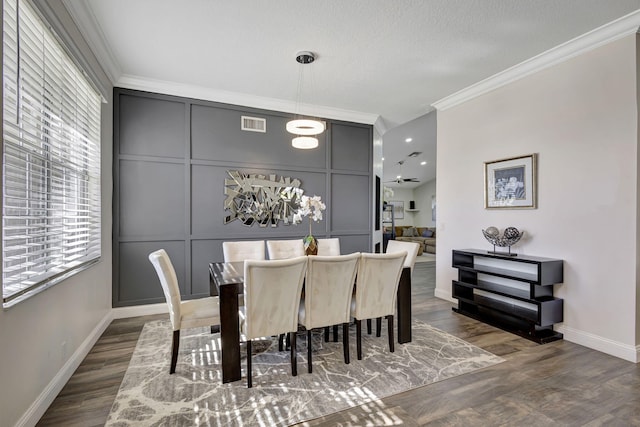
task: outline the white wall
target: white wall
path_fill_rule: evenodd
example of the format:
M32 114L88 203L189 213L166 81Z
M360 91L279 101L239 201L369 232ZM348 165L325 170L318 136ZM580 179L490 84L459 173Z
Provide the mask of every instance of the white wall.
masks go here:
M516 252L564 259L564 284L555 286L556 296L564 298L564 322L560 328L566 339L634 361L637 357L637 266L638 125L636 82L636 37L628 36L507 85L457 106L438 112L438 165L437 184L438 204L437 295L446 299L451 297L451 280L457 275L450 262L452 248L490 248L480 230L492 225L502 228L513 226L526 231L528 237L515 247ZM483 205L483 162L538 152L538 208L531 210L484 210Z
M432 180L418 187L412 188L401 188L397 187L393 188L394 196L389 198L389 201L400 201L404 202L404 218L395 220L396 226L434 227L435 223L432 219L431 202L432 198L436 193L436 180ZM410 206L410 201L415 201L415 205L419 212L405 212Z
M112 115L111 98L103 105L102 118L102 255L100 263L6 310L0 310L0 426L34 425L90 349L96 339L111 320L111 294L112 262L111 254L112 170ZM62 14L58 18L69 24L70 16L64 16L64 11L58 10ZM84 45L79 47L86 52L88 48Z
M406 209L409 209L409 201L414 200L413 190L410 188L404 188L395 187L393 190L394 195L386 201L402 201L404 204L404 219L398 219L397 215L395 218L395 226L414 226L414 217L415 213L411 212L406 212Z
M436 195L436 180L433 180L413 189L413 195L416 202L416 209L420 210L414 214L414 224L418 227L435 227L437 222L432 220L432 200Z

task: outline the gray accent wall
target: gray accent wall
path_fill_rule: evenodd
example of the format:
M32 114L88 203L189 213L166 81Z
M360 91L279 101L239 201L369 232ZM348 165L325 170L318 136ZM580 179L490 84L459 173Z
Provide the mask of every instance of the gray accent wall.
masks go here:
M224 182L228 170L298 178L306 195L320 195L327 205L322 222L312 224L315 237L340 237L342 253L371 250L372 234L372 126L326 119L328 130L319 136L320 146L312 150L298 150L291 146L291 136L284 128L291 114L131 90L114 88L113 307L163 302L164 298L157 276L147 257L150 252L164 247L171 258L185 299L209 295L208 263L223 260L222 241L230 240L300 239L309 232L306 218L300 225L270 227L244 226L238 220L224 225ZM266 133L241 131L242 115L266 118Z

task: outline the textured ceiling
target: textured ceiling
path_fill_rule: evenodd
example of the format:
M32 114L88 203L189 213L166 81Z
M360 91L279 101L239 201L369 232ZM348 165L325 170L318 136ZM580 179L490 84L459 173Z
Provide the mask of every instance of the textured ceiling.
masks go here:
M319 57L306 75L314 80L303 92L303 102L313 104L315 112L331 118L360 117L371 124L376 120L387 130L406 123L432 110L431 104L451 94L640 8L640 0L264 0L222 1L216 0L64 0L116 85L129 86L131 81L155 81L199 89L210 99L227 102L231 99L240 99L258 107L280 104L282 111L293 111L299 67L294 59L296 51L311 50ZM435 163L435 147L406 147L403 136L397 135L398 140L385 138L385 156L396 162L410 152L431 150Z

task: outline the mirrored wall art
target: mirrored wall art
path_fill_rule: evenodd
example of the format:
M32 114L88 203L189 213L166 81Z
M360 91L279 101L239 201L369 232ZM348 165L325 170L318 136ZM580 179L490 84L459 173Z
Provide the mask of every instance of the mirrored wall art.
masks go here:
M265 175L257 174L245 174L237 171L227 171L230 178L225 178L225 195L224 208L226 213L224 219L225 224L238 220L245 226L251 226L256 223L261 227L276 227L281 220L286 225L293 224L293 216L299 204L299 200L305 191L300 188L300 180L282 176L278 178L276 174Z

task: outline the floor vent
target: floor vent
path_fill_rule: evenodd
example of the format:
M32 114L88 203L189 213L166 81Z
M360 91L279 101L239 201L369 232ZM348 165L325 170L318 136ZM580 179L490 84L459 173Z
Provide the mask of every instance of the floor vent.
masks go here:
M251 117L247 116L241 116L241 130L247 131L258 132L266 133L266 119L264 118Z

